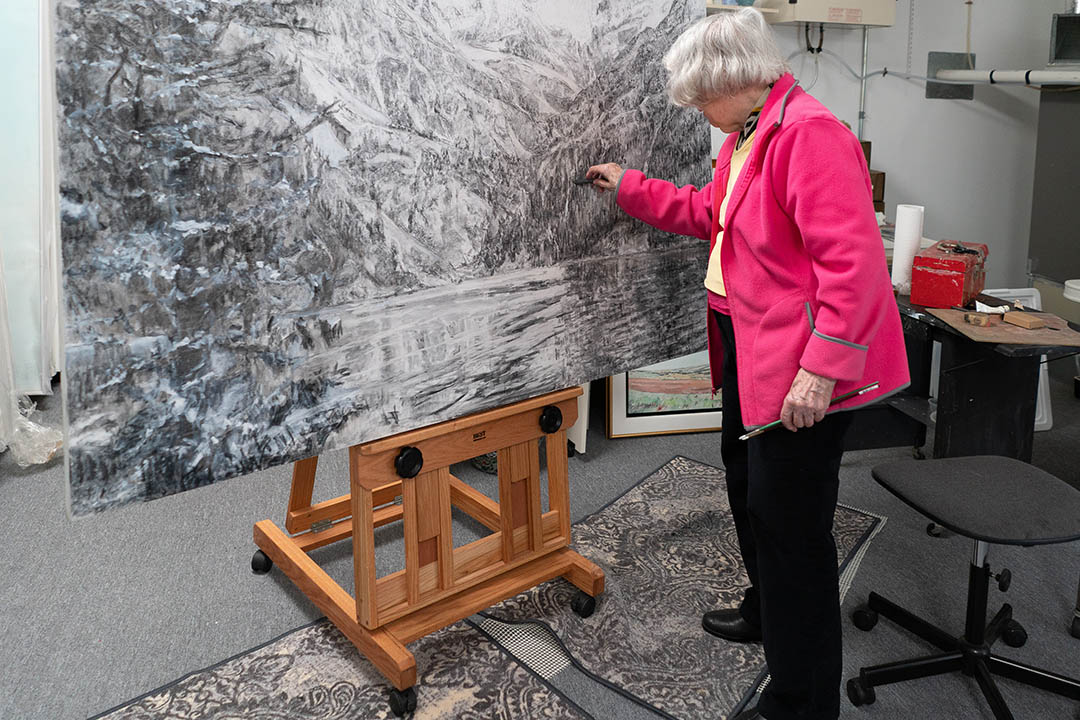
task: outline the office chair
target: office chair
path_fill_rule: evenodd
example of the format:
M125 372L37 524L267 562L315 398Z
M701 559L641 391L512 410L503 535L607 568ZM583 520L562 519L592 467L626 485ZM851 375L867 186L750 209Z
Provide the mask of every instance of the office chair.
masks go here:
M1006 603L986 625L989 582L993 576L1004 591L1011 581L1007 569L993 574L987 561L988 544L1031 546L1080 540L1080 492L1056 477L1023 462L1008 457L978 456L919 461L909 460L883 464L871 469L874 479L901 500L937 524L973 540L964 635L956 637L871 591L867 604L855 610L851 619L860 630L871 631L881 614L937 647L941 653L864 668L846 684L847 696L855 707L873 703L877 686L958 671L975 678L997 720L1012 720L1013 716L994 679L998 675L1080 701L1080 681L1001 657L990 649L999 638L1012 647L1021 647L1028 637L1024 629L1012 616L1012 607Z

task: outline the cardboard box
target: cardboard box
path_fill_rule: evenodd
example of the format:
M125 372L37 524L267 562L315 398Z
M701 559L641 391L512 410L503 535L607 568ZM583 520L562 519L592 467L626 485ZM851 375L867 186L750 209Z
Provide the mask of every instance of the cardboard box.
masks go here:
M912 271L911 303L928 307L945 308L956 306L965 306L985 288L985 264L989 251L985 244L948 241L940 241L918 253L914 259Z

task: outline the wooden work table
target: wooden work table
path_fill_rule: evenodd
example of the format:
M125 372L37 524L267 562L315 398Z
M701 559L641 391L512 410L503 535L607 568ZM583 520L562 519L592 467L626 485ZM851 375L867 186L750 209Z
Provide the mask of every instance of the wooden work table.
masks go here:
M985 343L973 340L922 307L910 303L908 296L899 296L897 302L904 331L911 385L904 391L874 406L858 411L846 438L848 450L911 445L917 458L922 456L928 428L934 433L933 457L946 457L985 454L1002 455L1031 461L1040 365L1044 356L1051 360L1075 354L1080 348L1065 345ZM936 413L930 398L934 341L941 344L937 386Z

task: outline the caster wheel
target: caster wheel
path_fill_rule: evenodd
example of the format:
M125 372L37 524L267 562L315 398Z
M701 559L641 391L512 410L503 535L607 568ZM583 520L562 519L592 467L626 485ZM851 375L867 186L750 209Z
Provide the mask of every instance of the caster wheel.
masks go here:
M573 458L578 454L574 442L568 439L567 444L567 453L569 458Z
M415 711L417 703L415 688L411 687L404 691L400 691L395 688L390 689L389 700L390 707L395 716L402 717L408 713Z
M592 615L596 607L596 602L595 598L579 590L571 602L571 608L577 615L583 618L587 618Z
M876 700L876 694L873 687L865 686L860 678L850 678L846 685L846 689L848 697L853 706L858 707L873 704Z
M929 536L937 538L944 537L946 530L932 522L926 526L926 532Z
M912 455L915 460L924 460L926 457L921 448L915 447L912 451Z
M273 568L273 561L261 550L257 550L253 555L251 561L251 568L253 573L262 575L267 573Z
M1025 629L1015 620L1010 619L1005 625L1001 636L1003 641L1009 646L1015 648L1021 647L1026 643L1028 636Z
M875 627L879 619L879 613L864 605L853 611L852 616L852 621L857 628L863 631L870 631Z
M1071 625L1070 632L1073 637L1080 639L1080 615L1078 615L1073 618Z

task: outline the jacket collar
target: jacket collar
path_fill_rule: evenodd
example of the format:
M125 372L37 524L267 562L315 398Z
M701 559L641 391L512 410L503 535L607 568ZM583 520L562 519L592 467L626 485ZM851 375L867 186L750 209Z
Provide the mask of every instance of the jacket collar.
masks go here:
M799 84L790 73L784 73L774 84L759 118L757 132L750 158L746 161L751 171L759 161L770 134L781 126L789 98ZM744 195L749 184L750 173L744 173L742 178L734 187L727 208L727 216L723 219L725 228ZM730 169L730 152L726 152L725 166L718 167L718 173L724 178L723 183L716 186L718 195L717 207L721 206L720 191L726 188L726 183ZM724 148L730 151L729 144L733 148L738 135L733 133L725 142Z
M773 129L779 128L783 121L789 99L799 84L791 73L786 73L776 80L766 100L757 124L757 138L754 143L756 147L763 147L765 139ZM726 139L724 147L719 154L721 159L718 163L718 170L729 165L731 152L728 143L733 147L739 133L733 133Z
M762 127L772 126L779 127L783 121L789 99L799 82L790 73L785 73L775 82L763 108L761 118L759 122Z

